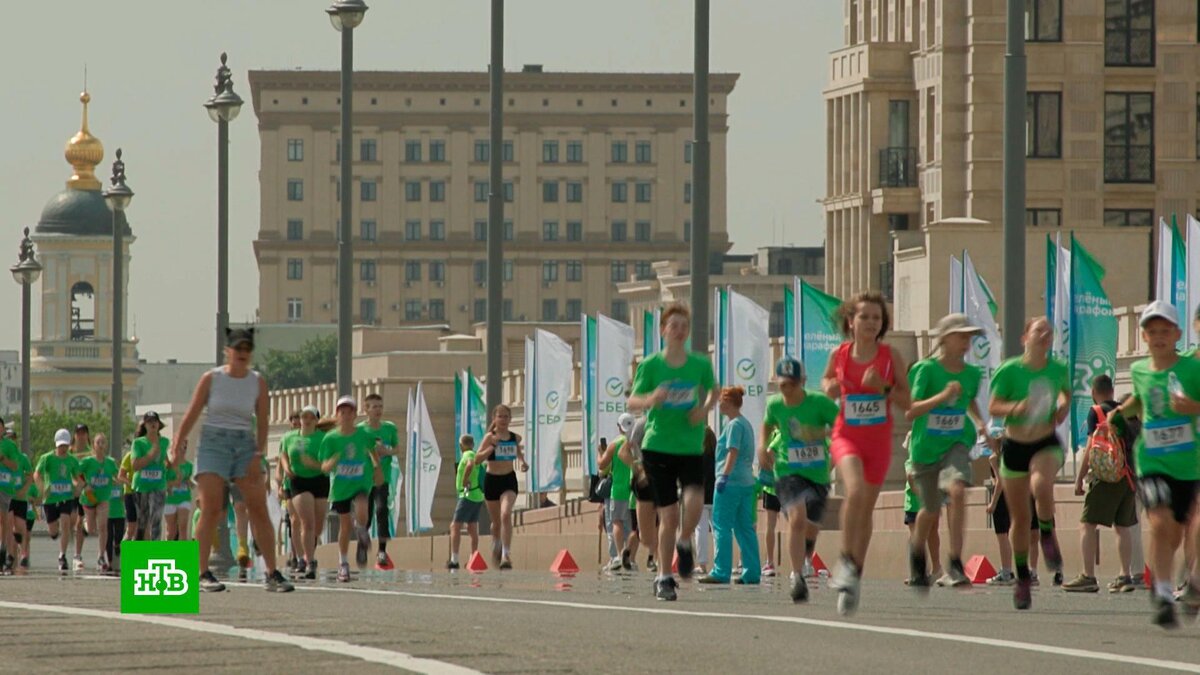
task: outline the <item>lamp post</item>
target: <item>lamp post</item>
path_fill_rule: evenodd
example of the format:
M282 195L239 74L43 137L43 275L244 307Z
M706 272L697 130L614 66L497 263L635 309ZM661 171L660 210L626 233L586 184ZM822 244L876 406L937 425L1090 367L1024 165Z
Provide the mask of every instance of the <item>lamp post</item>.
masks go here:
M215 347L215 364L219 366L224 362L224 350L225 332L228 325L228 169L228 123L237 117L244 101L232 90L231 70L226 66L227 54L223 52L220 56L220 64L215 78L214 93L204 104L210 117L218 126L218 213L217 236L217 305Z
M124 450L122 427L124 410L123 401L123 355L124 274L124 238L125 220L124 213L135 193L126 185L125 164L122 159L122 150L118 147L112 167L111 186L103 192L104 198L112 214L113 239L112 304L112 368L110 453L115 457L121 457Z
M341 118L340 187L341 215L338 233L338 293L337 390L339 395L351 393L352 364L351 359L353 285L352 278L351 204L352 116L353 30L360 25L368 8L363 0L339 0L326 9L333 27L341 33Z
M692 318L691 333L691 349L706 355L709 347L710 259L710 205L709 198L710 178L709 159L710 155L709 134L709 23L710 13L709 0L695 0L694 40L694 129L692 175L693 198L692 203L692 224L690 257L691 277L690 297Z
M486 361L487 365L486 398L487 411L491 411L502 403L503 335L502 321L503 284L502 280L503 248L503 216L504 212L502 172L503 96L503 28L504 0L491 0L491 29L489 81L490 97L490 139L487 249L487 266Z
M30 452L30 404L31 400L30 381L31 307L31 286L39 278L42 268L36 257L33 244L29 236L30 230L26 226L20 245L18 263L10 268L14 280L22 286L22 316L21 375L22 386L21 397L21 449L28 456Z

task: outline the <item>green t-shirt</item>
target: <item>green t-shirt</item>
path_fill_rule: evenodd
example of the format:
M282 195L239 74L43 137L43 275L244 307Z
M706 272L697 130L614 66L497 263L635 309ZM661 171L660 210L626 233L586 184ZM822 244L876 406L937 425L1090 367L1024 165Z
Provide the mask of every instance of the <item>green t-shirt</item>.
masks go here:
M801 476L816 484L826 485L830 484L830 462L828 434L838 415L838 405L831 399L818 391L806 390L804 400L797 406L788 406L780 394L772 395L767 401L763 422L776 428L768 445L775 453L774 473L776 477L795 475Z
M166 482L165 460L169 447L169 439L160 436L158 440L159 453L156 459L137 471L133 473L132 487L134 492L145 493L165 490ZM134 439L131 450L132 461L135 461L149 455L153 449L149 438L144 436Z
M1200 400L1200 360L1180 358L1169 370L1153 371L1151 359L1147 358L1134 363L1130 369L1134 394L1142 404L1143 416L1142 432L1135 445L1136 467L1139 476L1150 474L1160 474L1179 480L1200 480L1200 450L1196 438L1196 417L1177 414L1170 407L1170 390L1172 379L1177 380L1185 395L1194 400Z
M375 446L375 439L379 438L386 449L393 450L399 446L399 433L395 424L389 421L381 421L379 429L372 429L366 420L357 426L362 429L370 436L372 450ZM386 481L389 474L393 456L387 455L380 455L380 464Z
M1003 362L993 375L990 387L993 396L1011 402L1029 400L1031 407L1047 408L1042 414L1026 417L1006 416L1005 426L1027 426L1052 423L1057 406L1059 392L1070 392L1070 381L1068 367L1060 360L1049 358L1046 365L1040 370L1031 370L1023 362L1021 357L1013 357Z
M299 431L290 432L284 436L281 442L282 452L286 454L290 468L295 476L303 478L311 478L323 475L319 468L313 469L304 464L301 458L306 456L317 462L321 462L321 451L325 432L316 429L312 434L304 435Z
M36 519L37 515L37 509L33 506L40 502L40 490L35 482L31 481L28 491L26 501L29 506L26 517L31 528Z
M610 497L613 501L629 501L631 494L631 485L632 473L631 468L620 459L619 452L627 440L623 435L612 440L613 454L610 470L612 481Z
M24 455L16 444L8 438L0 438L0 456L17 464L16 468L12 469L0 464L0 493L11 495L15 493L21 482L20 469L21 459Z
M688 417L692 409L704 404L709 392L716 386L711 361L704 355L689 352L686 362L677 369L667 364L664 352L658 352L642 361L637 368L632 387L633 395L651 394L660 386L666 386L668 394L664 402L648 411L645 437L641 444L642 449L673 455L703 455L705 421L693 425Z
M110 496L109 502L109 519L124 519L126 515L123 492L115 489Z
M166 482L171 483L180 479L179 484L170 488L166 496L165 503L173 505L191 504L192 499L191 484L194 467L192 463L185 460L176 468L166 468Z
M920 499L915 493L910 482L906 480L904 494L904 511L908 513L912 513L920 511L921 507ZM911 458L906 460L904 466L906 476L913 471L913 461Z
M374 484L373 475L374 466L369 451L374 446L374 438L368 434L359 426L350 435L344 435L337 429L327 432L322 440L321 462L337 457L337 463L332 473L330 501L344 501L352 498L361 493L369 493Z
M81 496L81 503L89 508L110 499L119 469L114 459L106 456L100 461L92 455L79 462L79 471L83 476L88 487L90 487L95 496L95 500L88 499L86 490Z
M56 452L51 452L42 456L38 462L36 472L42 482L46 487L46 497L44 503L49 504L54 504L67 501L75 498L73 478L79 474L77 461L70 453L60 457Z
M961 443L969 448L976 443L976 427L967 412L978 393L982 372L980 368L966 363L959 373L951 373L937 358L928 358L917 362L909 372L908 377L913 401L925 400L941 393L952 380L961 384L961 392L955 401L942 404L913 421L909 448L912 461L918 464L931 464L937 462L953 445Z
M456 472L455 485L458 496L473 502L482 502L484 498L481 485L484 469L482 465L476 467L473 471L466 491L463 490L464 477L468 467L477 454L473 451L467 451L462 453Z

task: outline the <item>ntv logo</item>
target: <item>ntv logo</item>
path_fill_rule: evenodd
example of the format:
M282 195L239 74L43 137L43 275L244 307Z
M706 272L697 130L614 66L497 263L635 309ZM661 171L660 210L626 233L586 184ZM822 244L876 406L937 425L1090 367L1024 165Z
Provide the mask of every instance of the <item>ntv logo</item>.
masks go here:
M198 542L192 540L179 542L128 541L121 543L121 594L120 607L122 613L155 614L199 614L199 553Z
M147 569L134 569L134 595L141 596L177 596L186 594L189 588L187 574L176 568L174 560L149 560Z

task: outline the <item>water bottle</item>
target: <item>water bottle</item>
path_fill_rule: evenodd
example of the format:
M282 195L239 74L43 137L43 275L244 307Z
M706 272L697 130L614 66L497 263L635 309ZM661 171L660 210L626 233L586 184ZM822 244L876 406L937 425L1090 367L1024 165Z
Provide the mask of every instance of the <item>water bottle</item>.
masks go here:
M1171 371L1168 375L1168 390L1171 396L1185 396L1182 385L1175 372Z

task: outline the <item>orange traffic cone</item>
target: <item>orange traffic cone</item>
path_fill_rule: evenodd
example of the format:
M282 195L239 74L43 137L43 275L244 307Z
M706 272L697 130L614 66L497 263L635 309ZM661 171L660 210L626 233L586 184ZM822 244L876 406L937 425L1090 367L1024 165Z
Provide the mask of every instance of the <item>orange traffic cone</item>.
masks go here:
M466 566L467 569L472 572L482 572L487 570L488 566L483 557L478 551L472 552L472 554Z
M554 561L550 567L550 571L559 574L575 574L579 572L580 568L567 549L562 549L557 555Z
M987 557L983 555L973 555L964 566L965 575L970 579L973 584L984 584L997 573Z
M819 574L822 570L828 572L828 569L826 565L817 553L814 552L812 559L812 565L814 572Z

